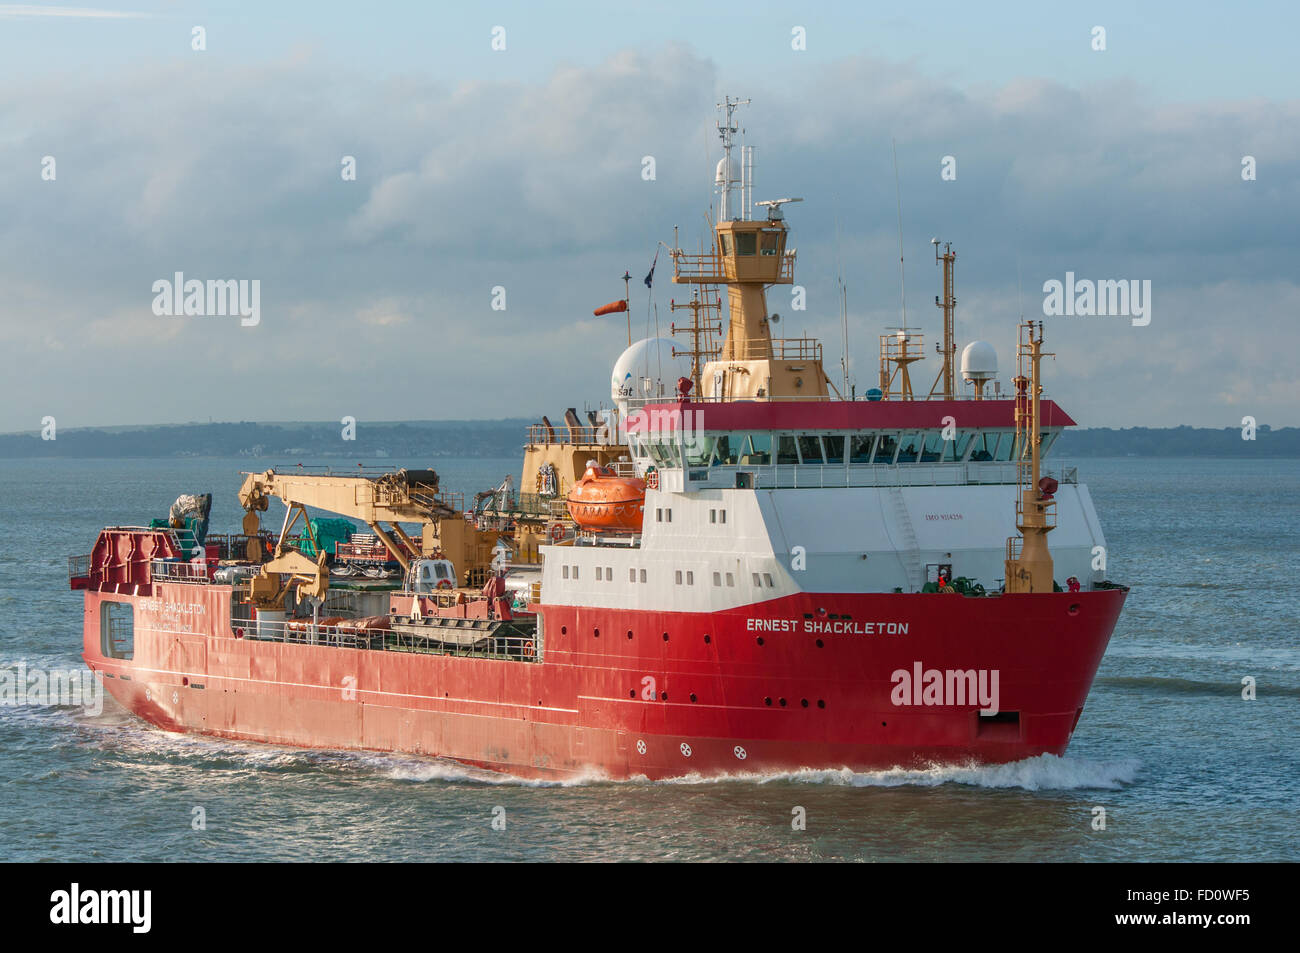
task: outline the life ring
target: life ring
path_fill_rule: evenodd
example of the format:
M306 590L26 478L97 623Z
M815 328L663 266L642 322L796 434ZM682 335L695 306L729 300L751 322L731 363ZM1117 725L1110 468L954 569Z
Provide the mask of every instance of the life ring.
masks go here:
M241 627L237 627L234 631L234 635L236 639L242 639L244 636L244 629Z
M443 590L449 590L453 588L453 585L451 581L446 579L441 579L436 584L435 588Z
M552 525L549 532L549 535L553 543L558 543L564 538L564 528L562 524L557 522Z
M530 640L525 642L522 648L523 657L530 658L534 657L534 647L533 642Z
M659 486L658 475L657 471L652 469L647 472L645 478L645 482L647 489L658 490Z

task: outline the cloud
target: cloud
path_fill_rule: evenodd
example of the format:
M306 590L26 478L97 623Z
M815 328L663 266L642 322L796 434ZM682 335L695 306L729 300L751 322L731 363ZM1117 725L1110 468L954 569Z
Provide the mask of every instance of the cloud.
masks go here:
M544 79L443 84L420 77L358 77L300 47L273 63L171 61L126 69L93 82L51 74L0 91L0 110L14 134L0 141L0 162L15 173L0 181L0 338L9 354L0 430L30 429L56 400L69 426L194 419L317 419L337 411L375 420L406 416L491 417L537 414L604 398L607 370L627 342L623 316L592 320L590 309L622 295L622 272L644 275L659 240L700 241L717 154L714 105L722 91L716 65L684 45L647 52L625 51L591 67L561 66ZM1049 388L1087 425L1219 424L1246 411L1273 425L1298 424L1295 380L1275 355L1296 352L1300 102L1257 100L1164 106L1123 82L1078 90L1030 77L996 88L960 91L905 64L856 56L742 93L755 101L739 113L757 157L755 198L801 195L807 201L788 210L809 310L792 312L788 287L769 292L783 332L822 335L830 375L839 383L838 261L849 285L851 358L861 391L874 383L876 335L899 320L898 229L891 138L899 154L909 321L937 334L932 234L955 243L959 339L989 338L1008 369L1017 316L1041 314L1043 281L1074 271L1079 277L1152 279L1155 311L1147 329L1120 319L1050 319ZM260 279L262 323L248 329L235 318L155 318L151 283L179 271L187 277ZM653 305L633 282L632 324L636 336L668 332L668 299L687 297L661 259ZM387 385L417 379L428 401L404 401ZM1257 157L1259 179L1241 180L1241 156ZM957 181L940 180L943 156L956 157ZM55 181L39 176L44 155L57 157ZM340 176L344 155L356 158L356 182ZM492 309L494 287L507 289L507 310ZM655 179L642 178L643 157L655 158Z

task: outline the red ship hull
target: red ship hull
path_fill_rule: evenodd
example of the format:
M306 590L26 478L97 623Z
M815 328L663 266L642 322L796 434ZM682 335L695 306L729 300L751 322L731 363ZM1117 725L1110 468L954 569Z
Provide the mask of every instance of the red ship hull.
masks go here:
M1004 762L1066 750L1126 595L1127 589L971 598L944 594L800 595L711 614L538 606L543 622L538 661L520 661L360 649L238 638L230 627L230 587L158 583L149 596L87 591L84 658L118 703L163 729L301 747L366 750L434 756L527 778L607 777L611 779L845 768L856 771L937 763ZM898 689L895 672L976 669L998 673L998 717L981 716L977 704L933 704ZM135 604L134 651L131 660L106 657L101 649L99 608L105 600Z

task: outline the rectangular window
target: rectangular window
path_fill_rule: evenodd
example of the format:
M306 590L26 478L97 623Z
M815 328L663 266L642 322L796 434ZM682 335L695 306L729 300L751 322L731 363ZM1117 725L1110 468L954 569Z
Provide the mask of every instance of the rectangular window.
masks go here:
M671 524L672 520L672 512L671 508L665 510L666 516L665 521Z
M605 576L606 580L612 582L613 576L612 567L606 566L605 571L606 575Z
M724 232L720 232L718 236L722 256L729 256L731 253L731 248L730 235Z
M732 433L718 436L714 445L713 465L737 465L744 452L746 438L746 434Z
M572 578L576 580L579 578L579 566L575 565L572 568Z
M686 571L686 585L692 585L694 584L692 571Z
M564 579L568 579L570 575L570 568L567 564L562 567L562 576Z
M662 522L663 520L662 508L656 508L656 522Z
M753 232L740 232L735 234L736 247L737 255L744 256L752 256L756 254L757 246L757 235Z
M682 571L678 570L675 573L675 582L677 585L681 585L683 581L683 575Z
M827 464L834 465L841 465L844 461L845 436L841 435L830 435L821 437Z
M766 586L770 587L774 587L773 577L768 573L763 573L763 578Z
M757 587L761 587L762 583L761 582L760 575L755 571L752 575L752 582L753 586Z
M596 569L596 581L602 581L602 569L598 566Z
M629 568L629 580L632 584L636 582L636 570L633 568Z
M867 434L855 434L850 437L850 462L854 464L865 464L870 462L875 436Z
M719 511L719 522L724 525L727 521L727 513L725 509Z
M799 463L794 436L782 435L777 438L776 464L781 465L793 465Z
M717 524L717 511L714 509L710 509L710 524Z
M647 579L647 572L645 569L641 569L639 572L640 583L646 583Z
M104 657L127 660L133 659L134 645L134 607L131 603L103 602L100 609L101 627L101 650Z
M713 584L716 588L721 586L721 574L718 572L713 572Z
M771 461L772 437L770 433L757 433L750 435L749 441L748 454L741 459L741 465L769 465Z
M726 585L729 587L734 587L735 583L733 574L729 572L725 573Z
M780 244L781 232L774 230L764 230L761 234L761 254L765 256L777 256Z

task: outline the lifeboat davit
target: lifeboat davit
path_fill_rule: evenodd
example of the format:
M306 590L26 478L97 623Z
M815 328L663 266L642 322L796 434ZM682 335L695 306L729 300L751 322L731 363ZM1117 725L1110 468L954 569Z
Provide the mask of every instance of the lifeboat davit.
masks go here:
M580 528L604 532L636 533L642 530L645 495L645 481L641 479L616 476L613 471L590 461L581 480L574 484L567 496L568 511L573 520Z

